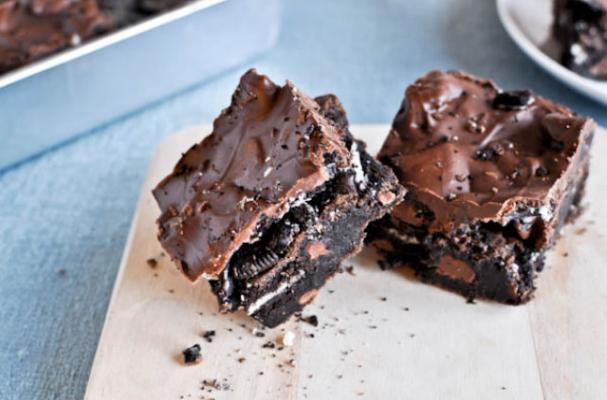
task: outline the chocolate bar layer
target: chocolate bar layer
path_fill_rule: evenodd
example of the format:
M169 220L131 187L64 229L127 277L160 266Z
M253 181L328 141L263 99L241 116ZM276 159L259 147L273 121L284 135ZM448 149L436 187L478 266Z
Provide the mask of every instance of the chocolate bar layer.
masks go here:
M595 128L594 122L528 91L503 91L492 82L458 72L433 71L407 88L405 99L379 155L379 159L393 168L401 183L408 191L404 201L388 216L373 224L370 230L370 239L385 255L384 267L406 265L415 269L423 280L452 289L470 298L481 297L514 304L529 300L534 290L536 274L543 268L545 251L553 244L563 224L576 216L589 168L589 150Z
M379 218L403 197L402 190L392 172L368 155L362 143L354 140L348 131L345 113L336 97L331 95L312 100L289 82L281 88L252 69L243 76L228 108L215 120L213 133L184 154L172 173L153 191L163 214L159 219L159 240L187 277L194 281L202 277L208 279L224 311L242 309L267 326L276 326L313 299L319 288L337 271L342 260L358 251L364 239L364 231L370 221Z

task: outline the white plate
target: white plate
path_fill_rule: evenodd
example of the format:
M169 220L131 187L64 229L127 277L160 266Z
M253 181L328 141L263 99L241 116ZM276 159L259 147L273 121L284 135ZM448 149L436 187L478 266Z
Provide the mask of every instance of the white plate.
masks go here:
M579 75L562 66L555 57L554 44L551 40L552 8L553 0L497 0L498 15L505 29L517 45L533 60L542 68L567 85L585 95L607 106L607 83L586 78Z

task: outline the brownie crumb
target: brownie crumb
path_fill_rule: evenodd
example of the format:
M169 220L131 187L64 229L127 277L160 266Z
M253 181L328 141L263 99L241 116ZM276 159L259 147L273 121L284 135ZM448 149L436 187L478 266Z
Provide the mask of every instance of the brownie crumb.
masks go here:
M211 343L216 335L216 331L214 330L209 330L205 332L204 332L202 336L207 342Z
M151 268L156 268L158 263L157 264L157 260L154 258L150 258L146 260L147 265Z
M256 328L255 327L252 331L253 335L260 338L265 337L265 333L262 331Z
M187 365L193 365L201 363L203 359L201 352L201 346L198 344L196 344L182 351L184 363Z
M61 276L65 276L67 272L66 269L62 268L60 268L56 270L57 275Z
M347 266L346 265L346 270L350 275L355 276L356 276L356 274L354 270L354 267L351 265Z
M239 359L238 357L238 362L240 363L244 363L246 360L246 358L244 357L240 357Z
M382 302L386 302L387 301L387 297L380 297L380 299Z
M276 346L274 342L270 341L268 341L262 345L262 348L274 349Z
M302 317L301 316L301 320L315 327L317 327L319 323L318 319L316 315L310 315L312 316Z

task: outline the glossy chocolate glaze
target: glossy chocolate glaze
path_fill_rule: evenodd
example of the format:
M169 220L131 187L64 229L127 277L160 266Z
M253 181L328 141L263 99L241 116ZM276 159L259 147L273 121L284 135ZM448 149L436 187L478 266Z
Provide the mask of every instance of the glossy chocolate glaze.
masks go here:
M476 222L495 222L504 226L517 216L517 206L522 205L532 214L525 216L547 221L553 219L560 198L567 187L566 170L575 168L580 159L575 155L578 147L594 130L594 122L529 92L502 92L493 82L476 78L460 72L433 71L417 81L406 90L406 97L378 158L393 167L402 184L409 190L408 199L393 211L392 217L415 226L426 226L430 232L449 232L461 225ZM527 227L518 224L519 233L524 239Z
M107 30L111 27L110 19L103 15L98 8L96 0L0 0L0 73L26 63L43 57L60 49L78 44L85 40Z
M158 221L160 229L159 239L166 250L181 266L185 274L193 281L204 275L208 278L216 277L225 267L231 256L242 244L256 240L258 224L279 218L289 210L290 205L329 180L338 169L351 165L351 158L342 138L346 133L320 113L318 103L302 93L290 81L281 87L251 69L242 78L233 96L231 105L215 120L212 134L186 152L171 174L160 183L153 192L163 213Z

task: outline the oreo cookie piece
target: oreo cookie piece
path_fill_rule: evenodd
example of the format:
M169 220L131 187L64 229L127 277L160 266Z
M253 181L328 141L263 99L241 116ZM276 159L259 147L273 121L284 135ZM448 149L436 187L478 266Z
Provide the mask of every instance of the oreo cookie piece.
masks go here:
M208 280L224 312L242 309L266 326L275 327L310 302L324 283L337 272L343 259L358 252L365 236L364 232L369 222L382 216L402 199L403 191L392 171L369 156L363 143L355 140L348 130L346 114L336 96L328 95L312 100L289 82L281 87L251 69L242 78L232 98L232 104L215 120L212 134L186 152L171 173L153 191L162 213L158 221L160 243L186 276L193 282L203 277Z
M560 45L561 49L561 63L568 68L582 75L599 80L607 80L607 0L554 0L554 11L553 36Z
M404 101L378 157L393 169L408 192L403 202L393 209L390 215L373 223L369 229L369 239L385 256L382 267L410 266L424 280L458 292L469 298L482 297L516 305L529 300L534 292L537 273L543 269L545 251L551 247L563 225L577 215L589 167L589 151L595 128L593 121L528 91L503 92L494 83L459 72L432 71L407 89Z

